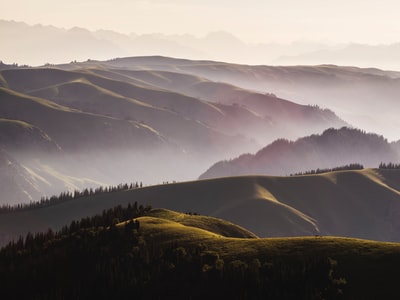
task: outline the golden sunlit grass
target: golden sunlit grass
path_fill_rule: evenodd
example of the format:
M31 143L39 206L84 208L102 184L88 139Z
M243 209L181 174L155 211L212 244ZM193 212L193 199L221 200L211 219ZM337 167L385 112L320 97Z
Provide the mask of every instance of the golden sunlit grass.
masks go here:
M171 221L186 227L189 230L193 228L206 230L211 233L223 236L229 237L233 237L256 238L254 234L243 228L237 225L227 221L217 218L206 216L189 214L187 213L180 213L173 211L165 209L152 209L147 215L154 218Z
M144 236L150 239L155 239L158 244L163 244L167 245L172 242L187 244L205 242L210 249L215 250L222 250L221 255L226 256L255 256L272 255L287 256L308 254L313 252L318 253L331 252L335 255L346 256L352 255L369 256L395 254L400 254L400 243L382 242L353 238L326 236L299 237L279 238L258 238L242 228L232 223L216 218L185 214L163 209L156 209L149 212L149 215L135 219L140 222L140 229ZM221 225L225 227L225 230L230 227L232 233L237 232L229 237L225 236L221 231ZM239 237L245 233L249 234L248 237ZM117 225L122 226L126 222L122 222Z
M30 129L32 129L34 126L26 122L20 120L16 120L6 119L0 118L0 126L4 125L7 126L15 126Z

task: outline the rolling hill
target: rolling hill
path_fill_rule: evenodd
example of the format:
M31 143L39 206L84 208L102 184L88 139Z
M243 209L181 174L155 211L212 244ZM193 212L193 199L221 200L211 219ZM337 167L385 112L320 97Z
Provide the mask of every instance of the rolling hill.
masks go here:
M35 232L44 231L50 228L57 230L74 219L78 219L101 212L102 210L136 201L144 205L150 205L185 212L193 212L214 217L222 218L246 228L261 237L282 237L312 235L329 235L351 237L385 241L400 241L399 230L400 225L398 215L400 211L399 203L400 191L400 170L372 169L342 171L312 175L284 177L258 176L233 177L154 186L143 188L137 188L77 197L69 200L29 209L7 211L0 213L0 235L2 244L29 231Z
M212 129L230 136L239 135L252 138L262 144L282 136L292 138L320 131L329 127L339 127L347 124L330 111L299 104L267 94L262 94L238 88L234 86L197 77L173 72L151 71L131 71L128 64L125 68L111 69L107 62L91 62L78 65L74 70L65 71L58 69L31 69L3 71L2 75L9 87L18 91L50 100L56 103L91 113L102 114L124 119L130 119L143 122L185 147L199 148L203 144L202 137L206 135L217 135ZM196 133L197 139L189 139Z
M180 236L186 239L190 239L188 232L192 229L198 232L192 234L196 236L194 240L198 240L198 235L202 232L206 235L211 233L217 236L236 238L257 238L257 236L243 228L230 222L217 218L199 215L195 215L188 213L179 213L174 211L163 209L152 209L143 217L141 217L137 220L142 224L146 234L152 236L158 240L157 235L163 236L164 234L162 228L171 233L165 241L167 243L172 239L179 240ZM119 226L125 225L125 223L118 223ZM159 244L162 244L161 239ZM172 238L172 231L174 231Z
M60 151L60 147L44 132L41 129L23 121L7 119L0 119L0 147L7 151L7 152L16 154L19 152L24 152L37 153L42 151L48 153Z
M86 113L68 108L47 100L30 96L4 88L0 88L1 105L1 117L10 119L23 121L31 124L42 130L51 138L63 149L73 151L90 148L96 148L101 147L105 149L125 145L134 146L136 140L140 140L141 144L136 144L136 147L152 147L159 145L163 142L162 138L152 130L136 122L130 121L125 121L98 115Z
M216 163L204 173L200 177L201 179L232 176L256 174L287 175L300 172L322 168L331 168L337 166L358 163L368 167L376 167L382 162L397 162L400 158L400 154L394 143L389 143L384 137L374 134L364 132L360 130L343 127L340 129L329 129L325 131L320 135L313 135L301 138L295 141L280 139L263 148L254 154L244 154L234 159L222 161Z
M241 88L227 83L212 81L206 78L183 73L153 70L138 70L134 71L123 69L116 69L113 74L121 74L122 80L130 80L134 79L143 84L155 86L170 90L177 91L186 95L212 102L214 106L218 107L225 116L230 117L230 122L223 121L221 117L207 120L206 122L224 132L233 132L252 137L260 143L284 136L288 137L298 137L305 134L319 132L326 128L327 124L332 124L336 128L346 124L331 111L314 106L302 105L280 98L270 93L261 93Z

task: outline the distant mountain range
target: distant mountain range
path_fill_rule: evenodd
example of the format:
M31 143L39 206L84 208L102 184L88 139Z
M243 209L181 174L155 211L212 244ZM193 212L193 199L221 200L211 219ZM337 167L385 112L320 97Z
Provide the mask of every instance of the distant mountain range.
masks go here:
M322 168L332 168L337 166L348 165L354 163L358 163L368 167L377 167L382 162L398 162L400 159L400 152L396 143L390 143L382 136L344 127L340 129L329 129L325 131L320 135L313 135L301 138L295 141L291 141L284 139L279 139L258 151L256 154L244 154L234 159L217 162L213 166L200 176L200 179L257 174L272 175L287 175L299 172L305 172Z
M297 41L286 44L269 42L254 44L245 43L230 33L222 31L211 32L203 37L196 37L188 34L182 35L167 35L158 33L150 34L123 34L109 30L90 31L84 28L75 27L68 29L46 26L40 24L32 25L20 22L0 20L0 39L3 45L0 59L8 63L16 63L32 65L43 65L47 63L58 64L76 60L81 61L89 59L104 60L113 57L152 55L159 55L197 59L205 59L250 64L299 65L333 64L358 66L400 70L399 57L399 43L383 45L345 44L333 45L324 43L308 41Z

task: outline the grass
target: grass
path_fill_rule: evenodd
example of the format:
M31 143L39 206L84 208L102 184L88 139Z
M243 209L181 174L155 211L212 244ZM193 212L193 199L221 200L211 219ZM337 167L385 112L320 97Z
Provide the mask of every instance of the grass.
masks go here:
M32 129L33 127L34 126L26 122L19 120L15 120L0 118L0 126L14 126L28 129Z
M180 213L173 211L165 209L154 209L146 215L159 219L168 220L189 228L197 228L202 229L215 234L227 237L233 237L240 238L238 237L249 238L256 238L257 236L245 229L239 226L227 221L217 218L206 216L189 214L185 213Z

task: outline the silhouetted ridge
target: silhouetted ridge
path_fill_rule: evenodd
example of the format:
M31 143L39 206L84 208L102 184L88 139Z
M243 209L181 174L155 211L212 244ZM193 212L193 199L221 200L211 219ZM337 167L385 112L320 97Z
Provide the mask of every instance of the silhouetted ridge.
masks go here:
M201 179L209 178L250 174L286 175L296 173L303 173L309 170L326 169L330 170L342 165L351 165L355 162L367 167L377 167L383 160L388 161L399 161L400 157L400 152L382 136L357 129L344 127L340 129L327 129L320 135L315 134L310 136L301 138L295 141L290 141L286 139L279 139L259 151L255 155L247 154L234 159L222 161L217 163L200 176Z
M14 205L9 204L0 206L0 214L16 212L21 211L27 211L31 210L59 204L65 202L85 197L105 194L143 187L142 181L141 183L136 182L136 183L127 184L127 183L114 186L91 188L87 188L81 191L77 190L73 192L63 192L56 196L47 197L43 197L38 201L32 201L29 203L16 204Z
M341 171L356 170L360 170L364 169L364 166L360 164L354 163L355 164L350 164L348 165L331 168L323 169L309 170L309 171L294 173L295 174L290 174L290 176L294 176L309 175L326 173L331 172ZM378 167L381 168L381 166Z
M379 169L400 169L400 164L398 163L393 163L389 162L391 163L382 163L379 165Z

